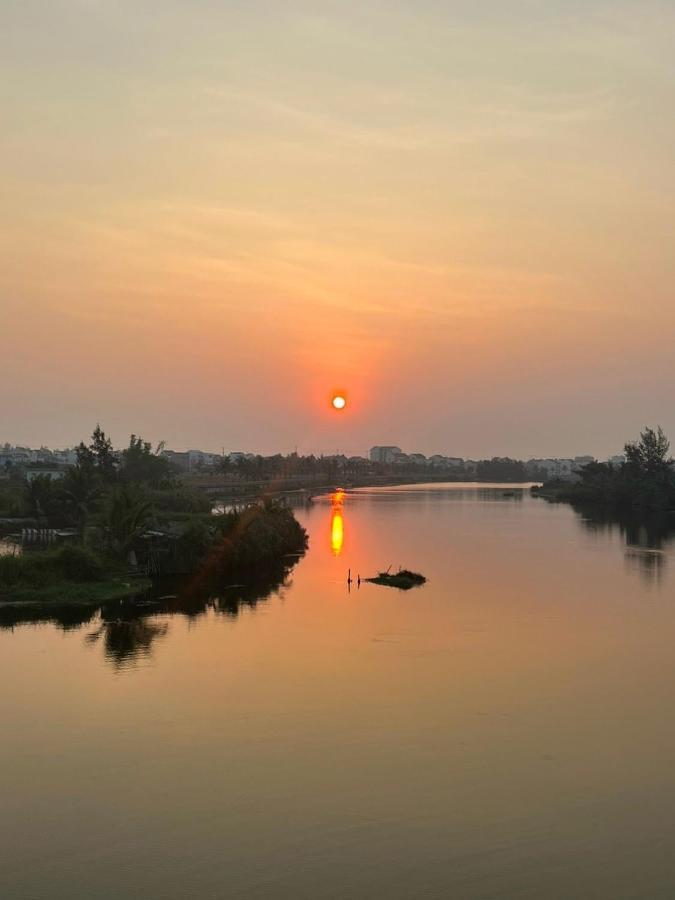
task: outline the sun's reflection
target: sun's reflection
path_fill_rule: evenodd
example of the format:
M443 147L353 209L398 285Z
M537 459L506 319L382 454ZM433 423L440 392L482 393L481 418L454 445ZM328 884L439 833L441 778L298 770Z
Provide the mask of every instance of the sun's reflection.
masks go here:
M331 548L334 555L339 556L342 552L344 541L344 522L343 515L344 491L338 490L331 495L331 505L332 509L331 518Z

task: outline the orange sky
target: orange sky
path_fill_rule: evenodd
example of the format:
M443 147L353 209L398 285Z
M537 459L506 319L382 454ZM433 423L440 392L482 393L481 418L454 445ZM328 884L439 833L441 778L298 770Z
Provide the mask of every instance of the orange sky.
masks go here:
M675 9L666 2L404 2L180 2L176 0L8 0L0 11L0 73L4 106L0 156L0 374L4 386L0 441L69 445L100 421L119 443L132 431L175 447L364 452L373 443L396 443L407 449L469 456L613 453L645 423L661 423L675 437L672 397L675 325L674 187ZM334 386L349 391L350 407L344 414L331 413L325 398Z

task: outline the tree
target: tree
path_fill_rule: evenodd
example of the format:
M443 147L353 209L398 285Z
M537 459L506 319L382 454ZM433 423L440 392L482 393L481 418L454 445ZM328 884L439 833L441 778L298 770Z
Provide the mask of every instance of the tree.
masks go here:
M53 497L53 486L51 477L47 475L39 475L27 481L25 485L25 496L26 506L30 514L38 518L44 518L48 515Z
M133 542L145 529L151 514L151 504L144 499L139 493L128 486L120 486L113 489L108 497L105 509L104 522L109 536L112 549L116 552L122 554L130 550Z
M96 461L96 465L104 479L107 480L114 478L116 469L116 463L112 443L110 439L101 428L98 423L92 435L90 448L94 455Z
M107 482L113 481L116 474L116 462L112 443L110 439L101 428L98 423L88 446L81 442L76 449L77 466L89 472L94 472Z
M170 477L170 462L161 454L164 446L161 442L153 453L152 443L143 440L139 435L131 434L128 448L121 453L121 476L125 481L158 485Z
M92 503L97 495L97 482L94 467L77 465L69 468L61 482L70 520L77 528L82 529L86 522Z
M490 460L484 460L480 462L477 467L477 475L479 480L492 481L525 482L527 477L524 464L522 461L505 458L494 457Z
M630 442L625 445L625 452L628 465L641 475L652 476L672 472L673 460L669 455L670 443L662 429L659 425L657 430L647 427L641 432L639 440L635 442Z

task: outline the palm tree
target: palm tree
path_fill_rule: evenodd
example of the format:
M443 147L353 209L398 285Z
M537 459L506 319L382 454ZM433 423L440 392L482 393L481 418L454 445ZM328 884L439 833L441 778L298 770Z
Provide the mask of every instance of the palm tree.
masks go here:
M121 486L112 490L108 496L105 511L104 523L106 527L112 548L116 553L125 554L130 550L134 541L145 529L151 514L151 504L144 499L139 493L128 486Z

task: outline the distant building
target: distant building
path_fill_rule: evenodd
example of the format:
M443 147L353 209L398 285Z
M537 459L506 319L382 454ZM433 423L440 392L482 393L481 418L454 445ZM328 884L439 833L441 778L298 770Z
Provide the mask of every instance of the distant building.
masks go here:
M161 455L170 462L170 464L179 469L188 472L190 465L188 452L169 450L164 450Z
M28 482L31 482L39 477L46 477L52 480L57 480L61 479L65 476L66 470L65 468L55 467L49 467L43 464L44 465L32 467L30 466L25 469L25 477Z
M557 479L565 481L574 481L579 479L578 470L583 466L595 460L592 456L579 456L574 458L535 458L528 460L525 466L528 477L543 477L547 479Z
M77 452L73 449L66 449L62 450L56 450L51 453L56 462L62 465L71 466L77 464Z
M441 468L458 468L464 466L464 458L450 457L439 454L435 454L429 458L428 462L432 465Z
M222 458L221 454L197 450L180 451L168 450L164 450L161 455L166 459L174 466L183 471L191 471L206 468L213 469Z
M197 450L187 450L188 458L188 470L203 468L213 468L222 458L221 454Z
M580 456L575 456L574 461L577 468L580 468L596 461L594 456L589 455L584 455Z
M243 460L250 460L255 458L255 454L248 452L238 451L234 451L228 454L228 458L230 462L235 463L239 462Z
M618 454L609 457L608 462L613 465L618 466L625 464L626 460L625 454Z
M369 456L371 462L382 463L392 463L396 461L398 457L403 455L400 447L391 445L379 445L371 448Z

